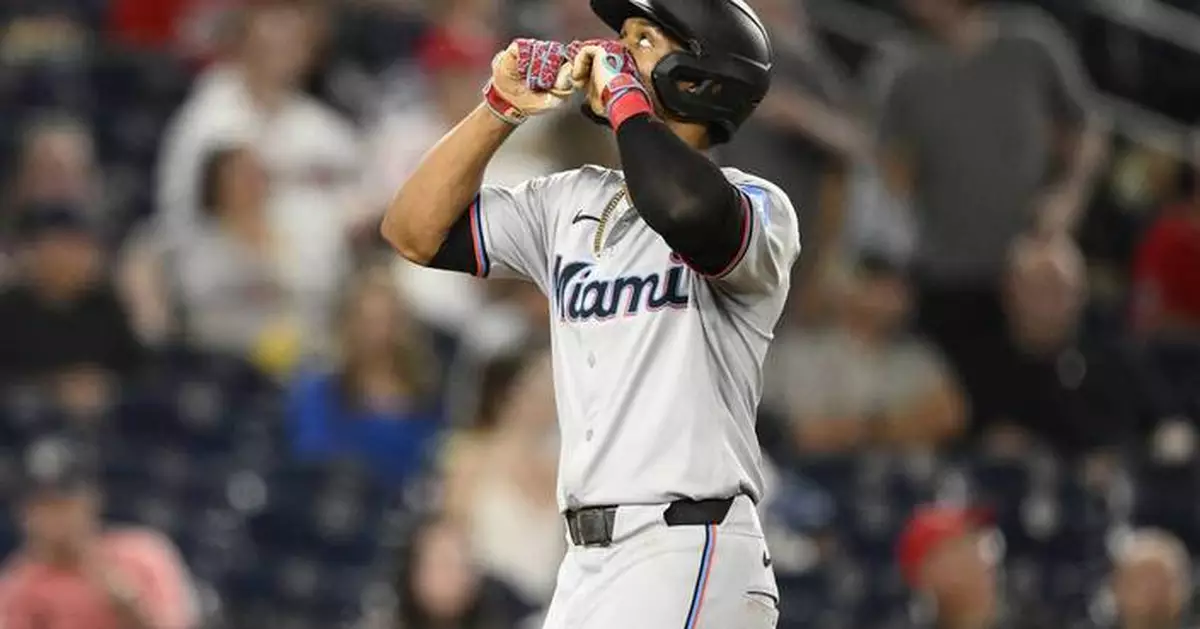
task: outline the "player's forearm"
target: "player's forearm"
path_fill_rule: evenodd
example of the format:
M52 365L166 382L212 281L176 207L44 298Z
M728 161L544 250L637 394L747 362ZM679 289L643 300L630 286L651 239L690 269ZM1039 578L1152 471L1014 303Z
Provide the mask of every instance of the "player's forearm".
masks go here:
M630 198L644 221L678 253L702 271L715 273L727 265L741 246L744 211L740 195L728 181L718 166L702 153L692 148L660 121L647 114L626 120L617 131L618 146Z
M491 159L515 127L499 119L481 104L448 133L424 156L414 172L401 187L388 207L381 225L381 234L402 256L419 264L427 264L434 257L450 229L466 210L481 187L484 173Z

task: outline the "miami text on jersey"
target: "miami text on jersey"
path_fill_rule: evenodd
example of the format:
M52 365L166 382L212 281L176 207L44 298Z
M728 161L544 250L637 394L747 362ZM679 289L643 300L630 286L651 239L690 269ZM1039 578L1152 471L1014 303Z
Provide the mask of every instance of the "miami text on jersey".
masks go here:
M591 320L605 320L618 315L633 316L645 311L654 311L666 308L685 308L689 302L685 267L679 264L672 264L663 271L644 275L628 275L605 278L594 277L595 266L590 262L566 262L560 254L555 261L553 273L554 289L554 308L560 320L579 322Z

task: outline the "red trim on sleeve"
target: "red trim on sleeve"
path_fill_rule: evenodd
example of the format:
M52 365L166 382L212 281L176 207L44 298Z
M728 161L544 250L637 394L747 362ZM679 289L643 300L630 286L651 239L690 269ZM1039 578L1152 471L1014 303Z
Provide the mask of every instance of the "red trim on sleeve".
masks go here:
M487 277L490 270L490 262L487 255L480 213L481 209L481 194L477 194L468 210L474 254L475 254L476 269L474 274L478 277Z
M747 195L739 188L738 193L743 211L743 217L741 230L742 234L740 245L734 256L726 266L715 274L702 274L711 279L720 279L730 274L741 262L745 257L748 251L752 237L753 229L753 218L754 210Z

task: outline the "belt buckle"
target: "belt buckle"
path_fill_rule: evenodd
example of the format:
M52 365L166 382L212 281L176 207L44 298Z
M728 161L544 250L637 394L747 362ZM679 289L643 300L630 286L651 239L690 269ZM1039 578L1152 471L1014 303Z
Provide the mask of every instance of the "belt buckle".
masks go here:
M609 546L612 541L612 534L608 509L584 509L575 514L576 525L580 544L584 546L603 547Z

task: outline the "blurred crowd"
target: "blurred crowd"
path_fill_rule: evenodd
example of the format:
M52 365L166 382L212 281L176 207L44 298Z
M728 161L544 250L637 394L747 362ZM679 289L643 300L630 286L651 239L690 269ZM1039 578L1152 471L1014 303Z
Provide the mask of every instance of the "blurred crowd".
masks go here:
M6 0L0 13L0 383L1 627L538 628L565 544L553 492L558 453L545 298L530 284L469 278L415 267L394 257L378 237L378 222L392 193L428 147L477 104L494 53L516 34L573 40L606 34L583 0ZM1200 133L1181 131L1151 144L1103 105L1115 96L1186 131L1200 122L1200 51L1176 49L1081 1L977 3L973 0L750 0L770 27L777 59L772 92L738 136L713 157L779 183L798 207L804 249L767 369L759 432L773 476L763 507L783 592L781 627L1185 627L1191 597L1191 553L1200 552L1200 455ZM611 135L568 108L524 125L489 168L488 181L505 185L585 163L617 166ZM895 27L864 42L822 18L847 14L887 18ZM1179 10L1183 26L1200 24L1196 3L1147 1Z

